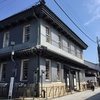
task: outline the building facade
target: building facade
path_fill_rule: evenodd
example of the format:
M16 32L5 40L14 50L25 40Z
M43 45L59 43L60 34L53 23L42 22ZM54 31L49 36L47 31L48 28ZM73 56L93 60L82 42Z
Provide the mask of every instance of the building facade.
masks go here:
M66 25L45 5L43 4L38 4L26 10L12 16L1 21L0 22L0 84L3 85L5 84L9 86L11 77L14 76L15 80L15 86L20 86L21 82L23 84L27 84L28 87L32 87L37 85L37 89L36 89L39 94L42 94L42 90L46 91L46 95L49 96L53 95L54 96L59 94L65 94L62 92L66 91L64 92L71 90L84 90L83 86L85 81L85 67L83 57L83 52L87 47L87 45ZM12 41L16 43L12 47L11 43ZM14 55L10 55L12 51L14 51ZM49 91L54 91L54 95L53 93Z
M100 86L100 80L99 76L100 70L99 64L93 63L85 60L84 62L85 66L86 64L90 69L85 70L85 81L88 82L86 81L91 81L95 82L96 87L97 86Z

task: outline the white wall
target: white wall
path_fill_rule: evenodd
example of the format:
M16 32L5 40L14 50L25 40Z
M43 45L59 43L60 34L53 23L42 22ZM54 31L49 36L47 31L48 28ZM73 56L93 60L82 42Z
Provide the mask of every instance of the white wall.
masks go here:
M58 34L62 35L59 33L59 32L52 27L50 25L51 31L52 42L50 43L46 42L46 34L45 29L46 25L48 25L45 21L41 20L41 45L44 45L45 46L50 50L61 55L65 57L67 57L73 60L77 61L81 63L84 63L83 59L81 59L63 50L63 47L62 49L58 48L58 43L57 45L58 39ZM65 44L65 47L67 43L67 39L63 36L61 37L63 37L62 40L64 46ZM73 45L75 44L71 43L72 49L73 47Z

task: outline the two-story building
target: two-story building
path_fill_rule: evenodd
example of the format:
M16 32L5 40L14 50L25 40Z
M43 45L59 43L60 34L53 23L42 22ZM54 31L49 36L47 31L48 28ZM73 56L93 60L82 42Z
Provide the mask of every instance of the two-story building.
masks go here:
M87 45L60 19L45 5L40 3L40 4L34 6L16 14L5 19L0 21L0 83L7 83L9 87L10 81L10 79L16 71L15 80L15 85L18 84L23 83L27 84L28 87L31 87L37 84L38 88L37 88L39 93L42 94L41 89L45 90L47 96L54 95L52 96L56 96L59 94L64 94L64 91L71 90L81 90L83 89L83 85L85 81L85 67L83 57L83 52L87 47ZM12 48L11 43L12 41L16 43L15 44ZM15 53L11 56L12 51ZM13 59L10 58L13 57ZM14 70L16 69L17 71Z

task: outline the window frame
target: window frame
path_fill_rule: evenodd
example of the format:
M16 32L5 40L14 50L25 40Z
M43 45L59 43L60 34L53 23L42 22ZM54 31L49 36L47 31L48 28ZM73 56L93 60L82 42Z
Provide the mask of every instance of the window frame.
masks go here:
M29 39L27 42L26 40L25 35L26 37L26 31L25 31L27 27L30 27L31 30L31 26L32 25L28 24L24 26L23 27L23 41L21 42L25 43L28 42L30 40L30 31L27 35L28 36L29 34Z
M47 79L46 77L47 71L44 72L46 72L45 75L45 79L46 81L50 81L51 79L51 60L50 59L46 59L46 61L49 61L49 69L48 73L49 71L48 75L49 74ZM46 69L46 64L45 66L45 71Z
M77 48L77 46L75 46L75 56L78 57Z
M29 59L24 59L22 60L21 61L21 68L20 77L20 81L28 81L26 80L28 79L25 80L23 78L23 74L24 76L23 71L23 69L24 61L28 61L28 68L29 66ZM28 78L28 74L27 77ZM28 73L28 72L27 71L27 73Z
M68 53L72 54L71 53L71 44L68 40Z
M46 35L46 42L51 43L51 34L50 27L46 25L45 29ZM47 30L48 28L48 32L47 34Z
M3 44L3 48L10 46L9 45L10 33L9 31L4 33ZM6 35L9 34L9 36ZM8 38L7 39L7 37L8 37Z
M61 81L61 63L60 62L57 62L58 65L59 65L59 73L58 73L58 66L57 66L57 81ZM59 78L58 77L59 76ZM59 74L59 75L58 75Z
M3 62L5 63L1 63L0 70L0 81L6 81L5 80L5 79L3 80L3 65L6 64L5 68L6 66L7 68L7 62ZM5 78L6 78L6 68L5 70Z
M61 50L62 48L62 37L59 33L58 35L58 46Z

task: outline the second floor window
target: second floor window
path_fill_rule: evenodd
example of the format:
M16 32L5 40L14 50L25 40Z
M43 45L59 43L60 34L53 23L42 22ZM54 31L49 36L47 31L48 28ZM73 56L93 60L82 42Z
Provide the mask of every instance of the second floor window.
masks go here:
M75 45L75 55L77 58L77 47Z
M4 33L4 38L3 43L3 47L8 47L9 45L9 32L5 32L7 33Z
M50 44L51 39L50 28L48 27L46 27L46 42L49 42Z
M26 25L25 27L24 25L23 34L23 42L28 42L30 38L30 25Z
M21 73L21 80L27 80L28 78L28 70L29 60L28 59L26 60L22 60Z
M58 35L58 42L59 48L62 48L62 39L60 35Z
M82 50L78 49L77 50L77 57L81 59L82 59Z
M68 53L71 53L71 47L69 41L68 44Z
M3 81L5 81L6 73L6 71L7 63L3 63L2 65L1 63L1 70L0 68L1 73L0 71L1 75L0 73L1 79L0 80Z

